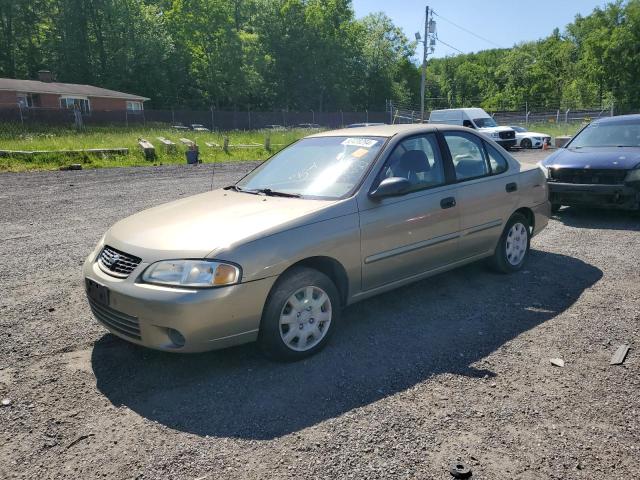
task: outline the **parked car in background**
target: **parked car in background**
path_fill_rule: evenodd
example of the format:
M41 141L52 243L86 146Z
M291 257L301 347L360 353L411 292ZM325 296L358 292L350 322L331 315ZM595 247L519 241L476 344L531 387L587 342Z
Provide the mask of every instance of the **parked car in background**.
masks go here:
M542 148L545 140L549 146L551 143L551 137L550 135L529 131L525 128L521 126L510 126L516 133L516 145L524 149Z
M193 124L190 126L191 130L198 132L210 132L210 129L201 124Z
M188 127L181 123L176 123L171 126L171 128L178 130L189 130L189 127Z
M484 134L505 148L510 148L516 145L516 132L510 127L498 126L494 119L486 112L480 108L461 108L457 109L449 109L433 110L430 114L429 123L459 125L470 128L475 129Z
M286 127L276 124L272 124L270 125L266 125L265 128L266 129L278 131L282 131L286 130Z
M546 227L550 209L544 173L536 166L525 167L484 136L457 126L392 125L323 132L310 135L277 153L234 185L164 204L122 220L110 228L84 263L83 271L89 304L96 318L114 335L143 346L174 352L193 352L215 349L257 340L267 355L281 359L300 359L323 348L339 322L343 306L468 263L487 258L500 273L518 272L527 261L531 237Z
M314 123L302 123L297 125L297 128L306 129L319 129L322 127L318 124Z
M638 210L640 206L640 115L626 115L599 119L592 122L575 135L564 148L559 149L539 164L548 180L551 201L553 211L558 211L562 205Z

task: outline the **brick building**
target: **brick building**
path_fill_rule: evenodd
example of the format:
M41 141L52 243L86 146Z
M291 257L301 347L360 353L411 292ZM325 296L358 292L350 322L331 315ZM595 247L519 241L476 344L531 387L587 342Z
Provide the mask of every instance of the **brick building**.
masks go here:
M61 83L55 82L50 72L42 70L39 74L39 80L25 80L0 78L0 108L16 108L73 109L77 107L85 113L93 111L119 111L142 112L143 104L149 98L88 85Z

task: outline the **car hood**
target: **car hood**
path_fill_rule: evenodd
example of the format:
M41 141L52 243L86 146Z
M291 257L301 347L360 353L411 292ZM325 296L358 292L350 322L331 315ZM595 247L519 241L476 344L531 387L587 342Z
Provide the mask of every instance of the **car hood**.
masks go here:
M564 148L558 150L544 160L542 163L545 167L567 168L619 169L627 170L634 168L640 164L640 148L612 147L587 147L578 149Z
M110 228L105 236L104 243L122 251L141 257L145 263L163 259L190 258L205 258L214 250L218 253L241 243L315 221L319 221L347 213L349 202L263 196L233 191L216 190L165 204L137 213L118 222Z
M495 127L482 127L478 129L480 131L485 133L502 132L509 131L513 131L513 129L509 127L503 126L497 126Z

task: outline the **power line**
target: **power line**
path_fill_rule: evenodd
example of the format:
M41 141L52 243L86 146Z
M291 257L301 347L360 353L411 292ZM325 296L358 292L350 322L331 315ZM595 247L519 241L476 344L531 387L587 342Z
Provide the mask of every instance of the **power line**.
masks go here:
M444 17L443 17L436 12L432 11L433 14L437 16L443 20L464 31L482 40L499 48L505 48L500 45L470 30L463 27Z
M460 53L460 54L464 54L464 52L453 46L441 40L439 36L438 35L437 39L439 42Z

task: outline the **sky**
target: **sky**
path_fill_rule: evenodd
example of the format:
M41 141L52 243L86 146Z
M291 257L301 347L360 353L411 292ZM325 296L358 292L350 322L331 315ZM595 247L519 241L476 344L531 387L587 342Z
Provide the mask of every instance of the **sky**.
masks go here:
M420 31L423 35L425 11L427 5L443 17L436 16L438 38L466 54L499 46L507 48L523 41L535 40L548 36L557 26L562 31L567 24L572 22L577 14L587 15L597 6L604 6L607 2L599 0L404 0L353 0L356 16L360 18L370 13L382 11L392 19L396 25L402 28L407 36L413 41L415 32ZM460 53L438 41L433 57L442 57ZM475 33L485 39L480 39L446 21L447 20ZM421 62L422 49L417 51Z

